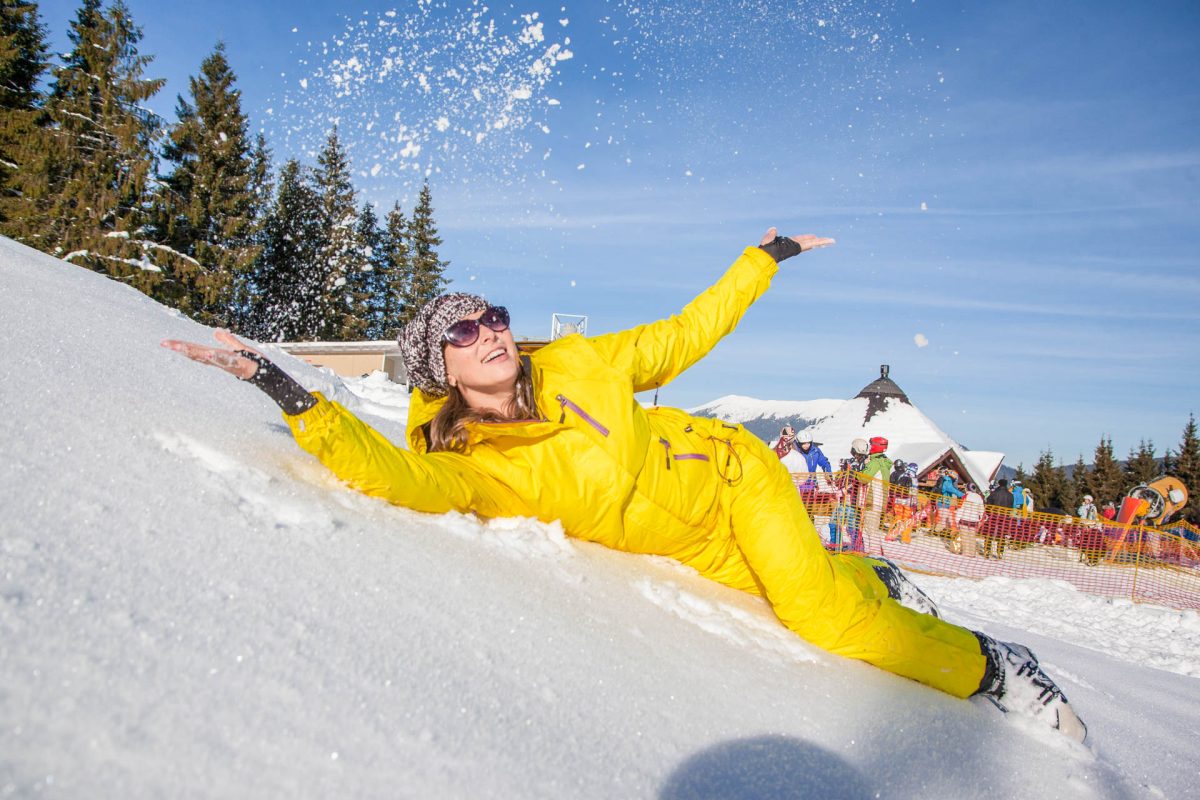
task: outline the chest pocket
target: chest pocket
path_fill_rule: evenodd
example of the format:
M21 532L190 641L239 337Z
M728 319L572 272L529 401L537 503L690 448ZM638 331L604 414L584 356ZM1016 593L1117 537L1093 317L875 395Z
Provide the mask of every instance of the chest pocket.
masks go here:
M647 411L651 421L652 432L647 459L649 469L645 470L643 487L656 503L675 512L680 519L694 525L703 524L715 513L721 489L728 482L721 476L727 459L732 460L732 449L718 421L697 420L675 409L655 409Z

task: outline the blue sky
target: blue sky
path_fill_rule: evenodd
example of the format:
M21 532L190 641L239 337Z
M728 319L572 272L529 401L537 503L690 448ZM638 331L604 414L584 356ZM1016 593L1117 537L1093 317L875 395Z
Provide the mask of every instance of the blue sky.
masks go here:
M672 313L708 284L768 226L836 237L837 247L792 259L735 333L659 398L686 408L730 392L777 400L851 396L876 376L881 363L927 414L967 447L1006 451L1009 465L1031 464L1046 447L1068 463L1109 434L1120 456L1147 437L1161 450L1177 443L1200 389L1200 6L1182 2L717 2L393 3L175 2L128 0L154 61L148 74L169 81L150 106L172 119L175 99L218 40L224 40L253 126L265 130L278 159L309 156L335 121L351 150L364 200L410 204L422 179L429 178L455 286L481 292L513 309L517 335L545 336L552 312L589 314L591 333L613 330ZM40 5L58 49L79 3L54 0Z

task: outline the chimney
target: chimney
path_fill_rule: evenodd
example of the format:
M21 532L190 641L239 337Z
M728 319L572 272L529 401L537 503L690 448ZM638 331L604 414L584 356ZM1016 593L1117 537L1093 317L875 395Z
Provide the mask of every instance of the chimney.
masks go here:
M881 379L888 379L889 375L890 366L885 364L880 366L881 374Z

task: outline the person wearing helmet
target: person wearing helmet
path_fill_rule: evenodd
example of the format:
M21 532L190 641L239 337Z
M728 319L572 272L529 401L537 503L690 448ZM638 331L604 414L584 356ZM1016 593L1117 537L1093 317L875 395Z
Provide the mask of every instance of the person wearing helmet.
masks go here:
M1098 564L1103 554L1104 535L1101 529L1100 516L1092 495L1086 494L1076 512L1081 524L1074 538L1080 551L1079 560L1091 566Z
M917 477L917 464L907 462L902 459L897 459L890 477L891 493L889 501L893 518L889 531L885 537L885 541L901 540L906 544L910 543L918 496L916 491Z
M1079 507L1076 514L1081 520L1094 522L1098 521L1098 510L1096 506L1092 495L1086 494L1083 498L1083 502Z
M828 475L832 474L831 464L818 443L814 442L812 434L807 431L802 431L797 434L795 447L804 458L806 463L808 475L801 487L802 494L806 489L810 493L816 490L818 485L817 477L818 473L823 471Z
M864 516L863 535L879 533L887 492L886 483L890 475L892 459L886 455L888 440L881 436L875 436L868 441L868 459L856 477L865 484L865 494L863 498Z
M850 539L849 548L855 550L862 550L861 521L862 487L859 483L859 474L865 467L870 444L864 439L856 438L851 442L849 458L843 459L839 462L838 486L840 501L830 522L830 544L840 551L843 545L843 534Z
M1033 492L1029 487L1025 487L1023 493L1022 500L1023 504L1022 513L1026 516L1032 515L1036 510L1036 500Z
M889 491L887 505L888 509L894 513L894 509L897 503L902 503L908 495L904 490L907 474L907 461L898 458L893 462L892 471L888 478L889 486Z

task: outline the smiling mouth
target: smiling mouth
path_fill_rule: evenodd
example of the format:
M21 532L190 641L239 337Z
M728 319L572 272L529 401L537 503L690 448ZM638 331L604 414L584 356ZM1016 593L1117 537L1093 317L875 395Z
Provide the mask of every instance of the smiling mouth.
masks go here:
M498 348L491 353L484 359L482 363L487 364L497 359L508 355L506 348Z

